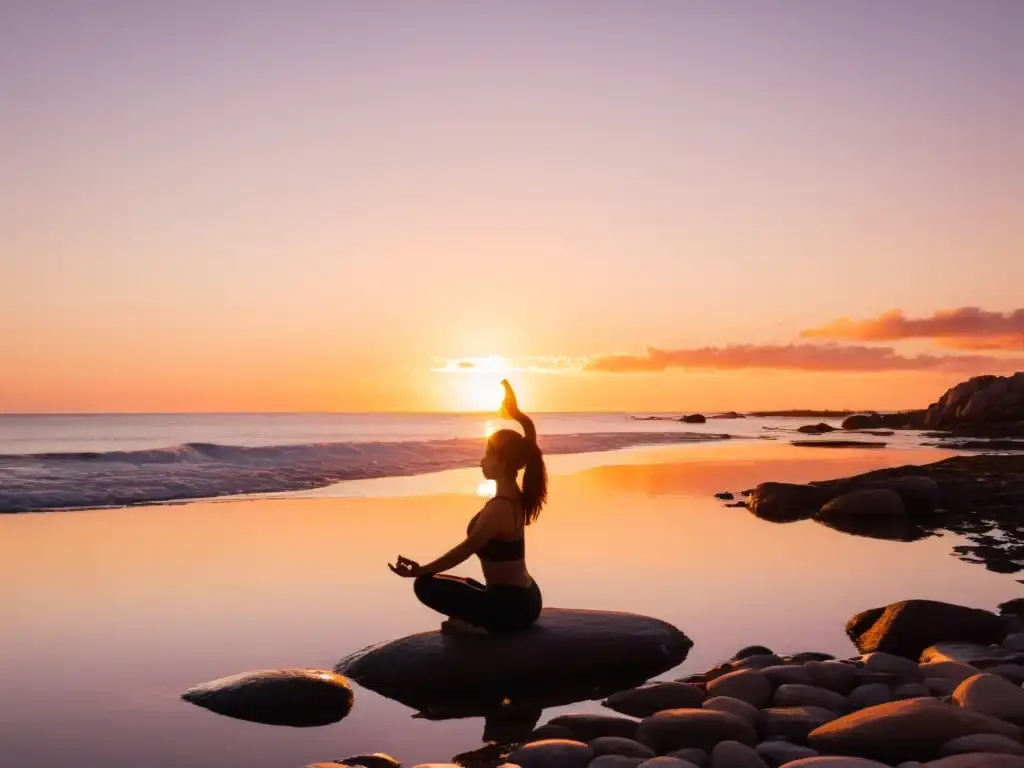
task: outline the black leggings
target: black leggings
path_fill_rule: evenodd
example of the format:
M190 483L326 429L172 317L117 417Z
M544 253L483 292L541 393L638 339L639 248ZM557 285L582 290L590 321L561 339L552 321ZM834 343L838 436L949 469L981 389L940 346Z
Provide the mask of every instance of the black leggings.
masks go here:
M542 606L542 595L535 581L530 587L499 585L486 586L472 579L440 574L417 576L414 585L415 594L423 604L444 615L459 619L492 632L507 632L523 629L531 625L539 616Z

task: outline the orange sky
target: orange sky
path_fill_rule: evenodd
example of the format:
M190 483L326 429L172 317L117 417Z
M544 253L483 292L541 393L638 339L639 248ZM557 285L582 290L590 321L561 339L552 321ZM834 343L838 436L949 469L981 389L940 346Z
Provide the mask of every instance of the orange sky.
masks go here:
M506 374L522 389L523 406L541 410L692 410L800 407L896 408L922 406L970 374L1024 370L1024 312L1017 312L1024 282L1024 50L1017 40L1024 9L1016 3L794 4L769 12L762 3L660 4L637 14L626 2L519 3L506 7L443 0L392 14L384 6L310 2L298 16L287 3L256 0L244 5L98 3L87 12L39 3L0 10L0 44L15 76L0 81L5 124L0 156L0 411L455 410L488 406L495 381ZM486 373L436 371L452 361L500 354L509 366Z

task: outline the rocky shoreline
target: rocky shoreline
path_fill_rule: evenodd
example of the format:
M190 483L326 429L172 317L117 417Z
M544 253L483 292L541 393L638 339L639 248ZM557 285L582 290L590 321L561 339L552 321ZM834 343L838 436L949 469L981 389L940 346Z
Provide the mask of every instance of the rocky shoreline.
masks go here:
M494 743L454 758L447 764L475 768L716 768L880 768L887 765L902 768L1022 768L1024 758L1024 598L1003 603L999 613L934 601L910 600L862 612L850 619L845 630L860 653L845 660L811 650L782 655L760 645L745 647L711 670L674 680L650 682L610 694L601 703L615 714L566 714L555 717L516 742ZM347 765L369 768L399 768L398 760L380 753L311 764L307 768Z

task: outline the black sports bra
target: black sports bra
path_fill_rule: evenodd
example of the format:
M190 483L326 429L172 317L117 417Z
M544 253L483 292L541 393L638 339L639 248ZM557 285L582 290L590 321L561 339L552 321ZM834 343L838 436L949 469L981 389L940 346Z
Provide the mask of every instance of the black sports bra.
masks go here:
M525 557L525 537L523 533L516 539L511 540L491 539L477 553L480 558L495 561L511 561L520 560ZM476 514L471 520L467 528L467 536L470 533L480 513ZM514 501L504 496L496 496L493 498L503 498L513 503Z

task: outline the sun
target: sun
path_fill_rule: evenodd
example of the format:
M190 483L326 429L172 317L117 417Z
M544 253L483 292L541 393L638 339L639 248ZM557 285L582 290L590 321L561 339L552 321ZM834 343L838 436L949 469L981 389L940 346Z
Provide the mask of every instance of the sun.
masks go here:
M495 413L499 411L504 397L504 389L500 384L501 379L500 375L475 372L458 377L454 384L456 391L455 395L459 410L467 412L476 412Z

